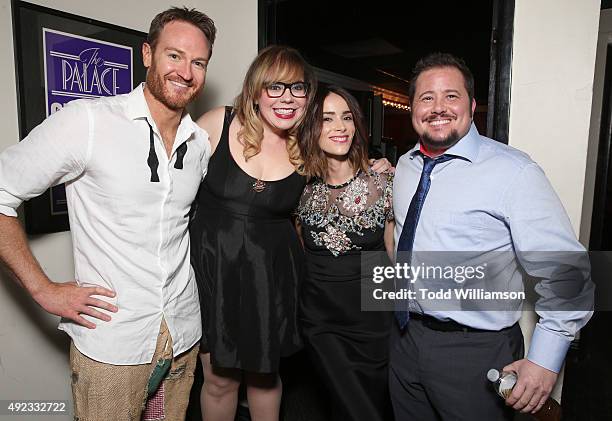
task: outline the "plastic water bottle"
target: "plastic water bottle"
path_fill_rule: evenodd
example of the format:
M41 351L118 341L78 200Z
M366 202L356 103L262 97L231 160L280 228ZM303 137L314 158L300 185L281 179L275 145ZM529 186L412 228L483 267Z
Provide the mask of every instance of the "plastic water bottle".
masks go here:
M507 399L510 395L518 379L517 374L513 372L506 372L495 369L488 370L487 376L488 380L492 382L496 393L504 399ZM540 421L561 421L561 407L559 403L552 398L550 396L539 411L529 415Z

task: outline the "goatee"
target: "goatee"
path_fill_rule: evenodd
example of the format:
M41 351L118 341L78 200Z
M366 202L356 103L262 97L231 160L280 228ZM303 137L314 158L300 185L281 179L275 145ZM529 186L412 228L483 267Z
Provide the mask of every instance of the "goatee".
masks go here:
M454 145L462 138L456 130L452 130L446 138L442 139L434 139L428 135L426 131L421 137L421 143L429 150L446 150Z

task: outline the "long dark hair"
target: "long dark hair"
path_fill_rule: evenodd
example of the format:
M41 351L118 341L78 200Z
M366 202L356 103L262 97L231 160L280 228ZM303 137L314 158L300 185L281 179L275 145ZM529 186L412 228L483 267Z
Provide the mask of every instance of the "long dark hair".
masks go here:
M345 100L352 115L355 127L355 133L348 154L348 160L355 170L360 168L366 172L368 168L367 141L367 133L364 123L363 114L357 101L351 94L341 87L332 85L324 87L319 87L312 103L305 116L302 124L299 128L298 137L304 163L304 174L308 177L318 177L324 180L327 174L327 157L318 144L322 131L324 102L328 95L337 94Z

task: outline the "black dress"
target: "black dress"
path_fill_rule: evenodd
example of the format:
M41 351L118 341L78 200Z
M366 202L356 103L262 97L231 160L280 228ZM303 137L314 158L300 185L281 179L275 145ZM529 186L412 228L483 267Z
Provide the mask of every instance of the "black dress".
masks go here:
M301 299L301 321L307 349L321 380L330 392L331 419L336 420L388 421L392 418L387 384L388 340L392 317L390 312L361 312L361 251L384 251L384 222L393 219L392 204L392 176L360 172L344 185L330 186L318 179L307 185L301 198L297 213L302 226L302 233L306 254L306 272Z
M190 228L191 260L199 288L203 329L201 352L210 352L212 366L238 368L251 372L266 373L277 372L280 358L296 352L302 346L297 324L298 299L297 292L303 269L303 252L291 219L305 184L305 178L295 173L281 180L261 182L246 174L234 160L229 150L229 126L232 118L231 109L226 109L223 131L216 150L210 160L207 174L199 190L194 206Z

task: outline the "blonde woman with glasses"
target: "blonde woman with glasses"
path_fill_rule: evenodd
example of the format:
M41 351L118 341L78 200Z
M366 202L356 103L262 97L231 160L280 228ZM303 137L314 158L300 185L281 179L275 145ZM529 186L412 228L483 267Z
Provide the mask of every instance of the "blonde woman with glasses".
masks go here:
M201 394L203 418L207 421L233 421L237 406L239 384L245 383L250 415L254 421L278 420L282 387L278 372L280 358L295 353L302 346L297 324L297 302L298 284L302 271L302 249L290 218L305 184L305 178L299 172L303 164L294 130L301 120L317 85L314 74L299 52L289 47L273 46L261 51L249 68L240 94L232 107L214 109L201 117L197 123L208 132L213 151L207 175L201 186L194 207L190 230L192 262L199 288L203 328L200 355L204 372L204 384Z
M197 121L209 134L213 152L207 173L195 203L190 230L192 263L199 286L203 328L200 354L204 372L204 384L201 395L202 410L205 421L233 421L237 405L239 384L245 383L250 414L253 421L278 421L282 387L278 374L280 358L296 353L302 345L297 323L298 314L298 288L303 270L303 251L291 219L306 182L303 172L304 163L295 133L316 91L317 84L313 71L296 49L280 46L271 46L261 51L248 69L241 92L232 107L218 108L207 113ZM390 166L387 160L376 165L383 168Z

